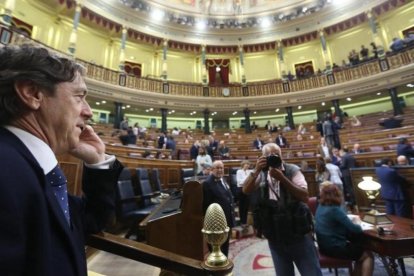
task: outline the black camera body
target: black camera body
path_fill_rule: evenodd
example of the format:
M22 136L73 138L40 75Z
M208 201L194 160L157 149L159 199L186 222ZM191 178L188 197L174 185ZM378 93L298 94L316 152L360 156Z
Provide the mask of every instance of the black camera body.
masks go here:
M276 168L280 168L282 164L282 161L279 155L275 154L274 154L267 156L266 161L267 159L267 170L269 167Z

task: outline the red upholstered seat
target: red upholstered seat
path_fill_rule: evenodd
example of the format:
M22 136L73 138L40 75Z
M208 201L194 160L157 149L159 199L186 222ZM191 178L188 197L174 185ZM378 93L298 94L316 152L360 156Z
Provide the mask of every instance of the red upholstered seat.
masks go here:
M352 268L352 261L350 260L341 259L327 256L319 252L319 257L320 267L323 268L329 268L329 269L333 268L335 271L335 275L337 276L338 274L337 268L348 268L349 273L351 276Z

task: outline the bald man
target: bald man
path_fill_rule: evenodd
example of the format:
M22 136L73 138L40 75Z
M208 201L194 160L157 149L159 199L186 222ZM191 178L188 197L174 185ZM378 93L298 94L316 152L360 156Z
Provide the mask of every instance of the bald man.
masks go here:
M397 157L397 164L401 166L405 166L409 165L409 162L406 156L402 155L401 155Z

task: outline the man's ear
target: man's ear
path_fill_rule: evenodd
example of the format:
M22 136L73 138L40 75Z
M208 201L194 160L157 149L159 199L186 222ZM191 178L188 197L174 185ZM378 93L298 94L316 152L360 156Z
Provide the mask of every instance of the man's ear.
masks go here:
M15 90L18 96L25 106L31 109L35 110L39 109L40 106L44 96L43 92L38 88L40 87L33 82L34 81L26 80L22 80L20 81L16 81L14 85Z

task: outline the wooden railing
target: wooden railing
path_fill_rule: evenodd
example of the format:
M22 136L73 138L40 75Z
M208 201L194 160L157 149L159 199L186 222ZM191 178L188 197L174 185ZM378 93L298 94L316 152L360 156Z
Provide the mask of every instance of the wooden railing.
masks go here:
M350 81L364 78L378 74L382 72L379 60L376 59L353 67L345 68L341 70L335 71L328 75L322 74L303 79L288 81L283 81L279 79L262 82L248 82L249 96L266 96L291 92L297 92L312 89L325 87L334 84L344 83ZM96 80L113 84L118 84L118 80L121 73L117 71L112 70L83 61L79 60L88 70L87 76ZM159 93L163 93L163 80L158 80L148 79L127 75L126 78L126 87L139 90ZM187 96L204 97L202 84L198 83L168 82L169 86L169 94L183 96ZM406 49L408 50L385 57L385 62L389 65L389 69L396 69L408 64L414 63L414 49ZM230 97L244 97L242 83L229 85L230 93ZM222 87L209 87L209 97L223 97L222 91Z
M202 261L186 257L164 250L141 243L126 239L107 233L100 233L102 234L89 236L87 243L91 247L111 253L123 257L151 265L165 270L174 272L180 275L226 275L230 274L233 268L233 264L218 268L214 268L204 265ZM140 275L138 271L136 275Z

